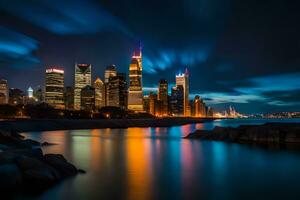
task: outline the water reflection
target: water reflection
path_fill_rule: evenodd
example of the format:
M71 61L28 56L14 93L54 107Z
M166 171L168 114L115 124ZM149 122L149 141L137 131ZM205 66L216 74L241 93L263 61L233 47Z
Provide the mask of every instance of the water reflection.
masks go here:
M231 144L220 142L202 142L198 140L192 140L182 139L183 136L197 129L209 129L217 124L234 125L238 123L229 124L229 121L218 121L212 123L188 125L179 127L161 128L96 129L90 130L59 131L23 134L27 137L41 141L46 141L58 144L44 148L45 153L63 153L65 157L77 166L87 171L87 173L65 181L42 194L38 199L152 199L246 199L247 191L256 191L255 194L259 194L262 199L287 198L292 194L297 196L299 175L298 170L300 166L300 155L294 152L284 151L273 151L236 144ZM255 199L255 195L247 194L251 198Z

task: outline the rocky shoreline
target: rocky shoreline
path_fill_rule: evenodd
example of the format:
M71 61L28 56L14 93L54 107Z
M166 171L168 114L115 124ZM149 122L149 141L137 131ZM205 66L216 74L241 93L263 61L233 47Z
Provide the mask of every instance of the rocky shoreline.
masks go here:
M0 186L1 190L9 192L11 191L16 192L20 192L24 191L29 192L36 192L41 191L68 177L74 176L80 172L83 170L78 170L75 166L70 163L60 154L43 154L41 147L44 145L51 145L48 143L42 143L32 140L26 139L14 130L0 129Z
M198 130L192 133L184 138L193 139L211 140L233 142L242 143L265 144L300 144L300 123L267 123L262 125L242 125L236 128L228 127L216 127L212 130Z

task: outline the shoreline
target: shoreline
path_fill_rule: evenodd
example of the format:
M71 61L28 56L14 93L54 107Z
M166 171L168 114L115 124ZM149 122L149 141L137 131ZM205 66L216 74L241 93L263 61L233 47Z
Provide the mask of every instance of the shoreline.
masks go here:
M162 127L179 126L188 124L201 123L209 122L215 120L214 118L155 118L153 119L30 119L8 120L0 121L0 130L14 130L19 132L42 131L68 130L98 129L113 128L118 128L141 127Z

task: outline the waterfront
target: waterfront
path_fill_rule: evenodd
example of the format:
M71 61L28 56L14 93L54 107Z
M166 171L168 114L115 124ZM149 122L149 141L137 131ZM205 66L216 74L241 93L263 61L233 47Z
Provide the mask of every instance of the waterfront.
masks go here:
M219 120L202 124L192 124L179 127L159 128L98 129L86 130L31 132L23 134L28 138L58 144L43 148L45 153L61 153L71 162L88 172L67 180L39 195L31 198L35 199L125 199L292 199L300 196L297 192L300 175L298 171L300 164L300 153L296 151L282 150L273 150L238 144L182 139L182 137L196 129L211 129L215 126L237 126L241 124L261 124L267 121L300 122L299 119L246 120Z

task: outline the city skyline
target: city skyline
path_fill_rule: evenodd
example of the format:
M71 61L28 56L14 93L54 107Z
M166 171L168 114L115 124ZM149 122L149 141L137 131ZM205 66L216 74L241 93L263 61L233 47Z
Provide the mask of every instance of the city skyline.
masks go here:
M143 44L143 86L148 91L156 87L159 80L164 77L169 83L169 87L174 87L175 81L172 76L188 66L193 76L191 76L190 100L198 94L205 99L208 104L222 110L232 105L244 113L260 113L298 110L300 104L299 99L300 82L299 65L299 57L300 47L298 41L299 26L296 19L300 15L296 10L298 3L284 2L264 2L254 3L248 0L242 2L213 0L206 4L202 1L197 2L187 1L183 4L179 0L173 1L173 8L169 7L167 2L153 2L152 6L144 2L131 2L118 4L114 1L102 3L95 1L88 0L80 4L83 9L78 9L77 0L71 4L64 0L50 4L47 0L37 4L28 1L28 7L21 1L0 2L1 22L0 30L1 66L0 78L9 79L9 87L21 88L25 92L29 86L34 87L42 84L44 80L43 74L46 66L64 66L65 74L72 74L75 63L91 63L95 81L96 75L101 76L107 65L115 64L121 72L127 72L128 66L133 49L140 40ZM79 24L77 17L65 11L77 10L81 19ZM73 85L73 76L67 76L65 80L66 85ZM150 8L157 9L158 15L146 11ZM193 8L198 6L207 8L199 12ZM31 78L24 78L23 73L28 74ZM126 17L129 11L130 17Z

